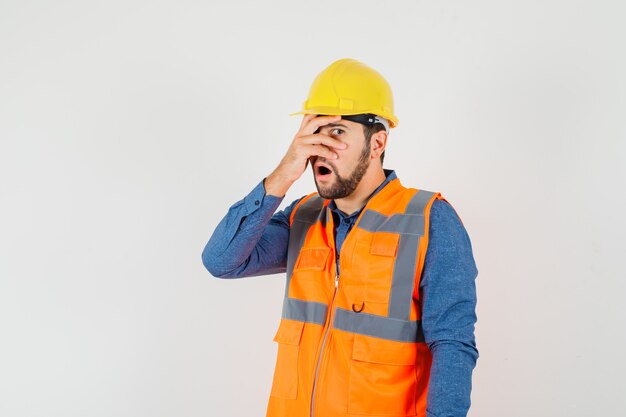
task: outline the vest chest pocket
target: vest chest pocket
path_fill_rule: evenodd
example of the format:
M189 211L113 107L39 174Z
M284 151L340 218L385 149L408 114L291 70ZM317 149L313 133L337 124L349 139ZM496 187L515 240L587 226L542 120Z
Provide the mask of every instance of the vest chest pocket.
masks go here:
M415 405L417 384L416 379L416 363L417 347L415 343L406 343L387 340L356 334L352 354L348 399L348 412L361 415L416 416L416 409Z
M296 282L296 285L305 285L305 288L302 288L303 292L315 293L315 289L306 286L323 282L323 277L325 276L328 263L331 257L331 249L326 247L313 247L311 248L303 248L300 252L299 256L294 266L292 280Z
M382 232L374 232L369 248L369 252L364 260L367 265L367 271L363 276L363 280L365 284L365 301L380 303L387 303L389 299L389 292L391 287L395 261L400 235L396 233Z
M331 250L330 248L324 247L320 247L318 248L303 248L300 252L300 254L294 267L294 271L320 271L325 269Z
M276 364L271 391L271 396L284 399L296 399L297 395L298 381L298 363L299 349L304 323L298 321L282 319L277 332L273 340L278 343L278 351Z
M389 257L395 257L397 250L399 240L400 236L398 233L382 232L377 232L373 234L370 250L370 254L375 255Z

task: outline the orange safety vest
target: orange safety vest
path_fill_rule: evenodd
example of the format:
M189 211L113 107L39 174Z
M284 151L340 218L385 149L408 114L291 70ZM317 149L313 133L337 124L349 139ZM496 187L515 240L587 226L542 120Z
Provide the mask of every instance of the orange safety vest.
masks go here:
M395 178L368 201L342 246L340 253L340 278L336 274L333 218L327 200L314 193L307 196L294 208L290 220L286 289L281 320L274 341L278 342L277 360L266 417L413 416L425 416L426 400L432 356L422 333L419 291L419 281L428 244L429 214L434 199L443 199L439 193L406 188Z

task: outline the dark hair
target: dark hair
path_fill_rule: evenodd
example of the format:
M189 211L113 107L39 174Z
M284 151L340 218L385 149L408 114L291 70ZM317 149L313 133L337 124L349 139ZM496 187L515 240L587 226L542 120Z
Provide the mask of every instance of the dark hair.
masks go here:
M369 147L371 143L371 139L372 135L380 131L381 131L385 130L385 126L380 123L376 123L370 126L363 124L363 128L365 139L365 144ZM381 164L382 165L384 158L385 154L385 150L380 156Z

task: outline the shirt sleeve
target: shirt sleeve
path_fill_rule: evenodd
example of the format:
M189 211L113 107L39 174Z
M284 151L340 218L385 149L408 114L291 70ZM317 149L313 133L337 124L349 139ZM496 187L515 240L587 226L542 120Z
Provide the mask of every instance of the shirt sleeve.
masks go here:
M286 209L274 213L284 198L265 194L264 179L245 197L231 206L225 216L217 226L202 252L202 260L205 267L213 276L221 278L238 278L286 272L288 242L289 238L289 218L294 207L303 197L294 201Z
M432 357L426 413L428 417L465 417L470 407L471 380L474 367L479 356L475 341L474 328L477 319L475 311L476 305L476 295L475 282L477 270L473 256L470 239L460 219L452 207L444 200L435 200L430 211L429 243L420 284L420 296L422 304L422 323L425 339L432 353Z

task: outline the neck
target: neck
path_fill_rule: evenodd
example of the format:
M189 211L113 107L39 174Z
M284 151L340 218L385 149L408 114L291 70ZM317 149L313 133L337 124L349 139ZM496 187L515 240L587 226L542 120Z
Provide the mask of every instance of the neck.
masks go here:
M370 196L385 180L386 178L385 174L381 166L376 166L372 164L362 179L357 187L349 196L339 199L335 199L334 201L338 209L349 215L363 207Z

